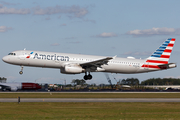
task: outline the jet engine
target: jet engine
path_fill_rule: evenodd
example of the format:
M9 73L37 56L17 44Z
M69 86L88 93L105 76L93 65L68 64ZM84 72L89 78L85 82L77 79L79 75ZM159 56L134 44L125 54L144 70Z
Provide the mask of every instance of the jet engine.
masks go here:
M85 71L81 66L77 65L66 65L65 67L61 68L61 71L59 72L66 74L79 74Z

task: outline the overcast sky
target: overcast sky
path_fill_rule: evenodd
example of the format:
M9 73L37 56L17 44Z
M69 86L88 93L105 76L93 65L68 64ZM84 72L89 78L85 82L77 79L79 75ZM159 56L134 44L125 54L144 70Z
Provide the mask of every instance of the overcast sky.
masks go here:
M1 47L0 56L1 58L11 52L17 50L22 50L25 48L29 50L70 53L109 56L127 57L130 56L143 59L148 57L168 38L176 38L175 45L169 62L175 62L179 67L180 55L180 15L179 17L180 9L180 1L174 0L96 0L20 0L2 0L0 3L0 35ZM6 82L29 82L50 83L55 83L64 84L64 79L68 85L73 79L82 79L85 74L73 75L69 75L61 74L59 69L24 67L24 75L19 75L20 67L8 64L7 64L2 61L0 63L0 77L5 77L9 80ZM167 77L180 78L180 67L162 71L148 73L134 74L114 74L116 79L137 78L141 81L151 78L163 78ZM108 83L104 74L105 73L92 73L93 77L91 81L86 82L90 84L93 83L101 84L99 83ZM111 74L109 74L114 84L115 82Z

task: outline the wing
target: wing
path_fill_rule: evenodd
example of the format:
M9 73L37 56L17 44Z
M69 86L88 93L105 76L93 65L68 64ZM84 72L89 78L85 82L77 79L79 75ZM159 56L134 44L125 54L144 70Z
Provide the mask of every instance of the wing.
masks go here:
M112 57L108 57L100 59L94 61L82 63L78 64L84 68L88 68L93 66L97 67L101 67L100 66L108 63L109 61L110 60L115 58L117 56Z

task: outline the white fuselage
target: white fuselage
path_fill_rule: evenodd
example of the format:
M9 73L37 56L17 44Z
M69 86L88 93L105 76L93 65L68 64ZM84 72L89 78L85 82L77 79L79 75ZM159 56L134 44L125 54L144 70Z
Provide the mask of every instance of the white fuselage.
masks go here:
M149 72L154 71L163 70L176 67L176 63L170 63L168 62L175 42L175 38L168 38L163 43L151 56L146 59L142 60L140 59L136 59L132 57L124 58L119 58L115 56L113 57L107 57L99 56L85 55L77 54L59 53L48 52L36 51L31 51L25 50L15 51L11 53L10 52L8 56L3 57L3 61L10 64L19 65L21 66L21 71L18 73L22 74L23 72L23 66L43 67L46 68L56 68L60 69L60 72L66 74L76 74L85 73L84 80L88 80L92 79L92 74L91 76L90 72L101 72L120 73L124 73L128 74L137 73Z
M49 52L35 51L21 50L19 51L15 51L10 55L3 57L3 61L7 63L16 65L25 66L39 67L48 68L57 68L62 70L60 71L63 71L63 68L68 65L78 65L82 63L86 63L98 60L107 57L101 56L84 55L78 54L58 53ZM138 73L154 71L158 70L159 69L148 68L148 66L146 67L140 67L147 61L145 60L130 58L120 58L116 57L108 61L107 64L99 65L101 66L96 66L96 65L89 68L89 72L102 72L121 73L127 73L125 74ZM71 74L75 74L77 73L73 73ZM80 72L83 73L84 71ZM64 73L66 73L65 72L61 72ZM92 68L95 67L97 68Z

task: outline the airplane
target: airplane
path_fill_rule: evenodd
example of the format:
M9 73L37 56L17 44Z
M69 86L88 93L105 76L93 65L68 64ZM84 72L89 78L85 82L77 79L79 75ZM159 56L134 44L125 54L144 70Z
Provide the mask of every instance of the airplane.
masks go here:
M23 74L23 67L26 66L36 67L49 68L55 68L60 69L60 72L64 74L76 74L85 73L84 78L86 80L91 80L92 78L91 72L99 72L120 73L127 74L142 73L156 71L169 69L170 68L175 68L177 64L168 62L175 42L175 38L170 38L166 40L165 41L161 46L149 57L145 59L135 59L134 57L120 58L115 56L113 57L96 56L90 55L72 54L64 53L44 52L40 51L20 50L12 52L2 58L3 61L10 64L17 65L21 66L21 70L18 74Z
M41 86L39 84L35 83L0 83L0 86L3 91L8 90L12 91L23 90L34 90L41 89Z

